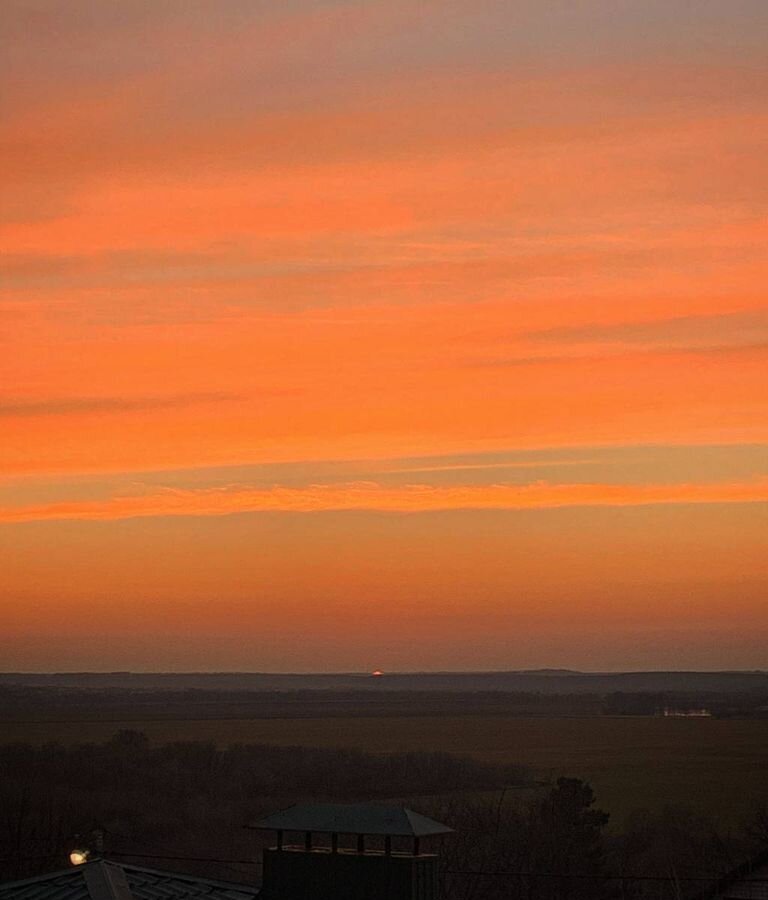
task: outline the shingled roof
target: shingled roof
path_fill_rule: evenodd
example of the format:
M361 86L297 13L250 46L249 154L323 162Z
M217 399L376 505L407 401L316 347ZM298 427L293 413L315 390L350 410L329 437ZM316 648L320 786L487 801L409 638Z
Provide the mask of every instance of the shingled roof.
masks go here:
M452 829L436 821L405 808L364 804L321 804L296 804L260 820L249 827L260 830L312 832L353 835L371 835L419 837L450 833Z
M255 900L259 892L256 886L205 879L190 875L116 863L107 860L97 859L79 866L24 880L0 884L0 900Z

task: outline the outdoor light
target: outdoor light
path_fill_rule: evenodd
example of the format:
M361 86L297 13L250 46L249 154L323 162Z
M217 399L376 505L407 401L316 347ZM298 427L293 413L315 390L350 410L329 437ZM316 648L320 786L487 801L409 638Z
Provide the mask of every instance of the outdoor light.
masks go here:
M88 861L89 851L86 849L75 849L69 854L69 858L72 865L81 865Z

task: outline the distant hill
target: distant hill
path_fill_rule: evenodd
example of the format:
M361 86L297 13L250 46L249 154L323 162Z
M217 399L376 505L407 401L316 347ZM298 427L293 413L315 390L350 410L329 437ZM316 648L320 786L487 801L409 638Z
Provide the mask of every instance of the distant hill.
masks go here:
M592 673L557 669L537 670L498 672L465 672L387 673L375 676L365 673L312 674L236 673L142 673L120 672L40 673L0 673L0 686L13 684L30 687L54 687L85 690L117 689L143 691L159 690L168 691L200 690L243 691L394 691L471 692L475 691L524 692L547 694L594 694L651 692L712 693L768 692L768 671L703 672L699 671L596 672Z

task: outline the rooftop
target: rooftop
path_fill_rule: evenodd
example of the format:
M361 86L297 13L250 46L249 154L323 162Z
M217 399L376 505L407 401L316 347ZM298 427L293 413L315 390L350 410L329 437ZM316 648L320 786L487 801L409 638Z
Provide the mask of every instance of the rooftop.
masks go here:
M259 892L255 886L211 880L190 875L158 870L97 859L79 866L24 880L0 884L0 900L183 900L255 900Z
M367 804L297 804L261 819L250 827L260 830L313 832L334 834L400 836L417 838L450 833L452 829L436 821L405 808Z

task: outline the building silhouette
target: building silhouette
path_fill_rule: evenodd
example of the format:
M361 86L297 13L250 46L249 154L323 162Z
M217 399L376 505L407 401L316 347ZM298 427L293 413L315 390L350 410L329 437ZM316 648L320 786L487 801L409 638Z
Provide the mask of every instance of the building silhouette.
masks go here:
M438 893L438 855L433 852L425 852L424 841L453 831L447 826L407 809L363 804L297 804L254 823L253 828L276 833L275 845L264 849L263 884L260 900L436 900ZM286 836L300 836L298 844L287 843Z

